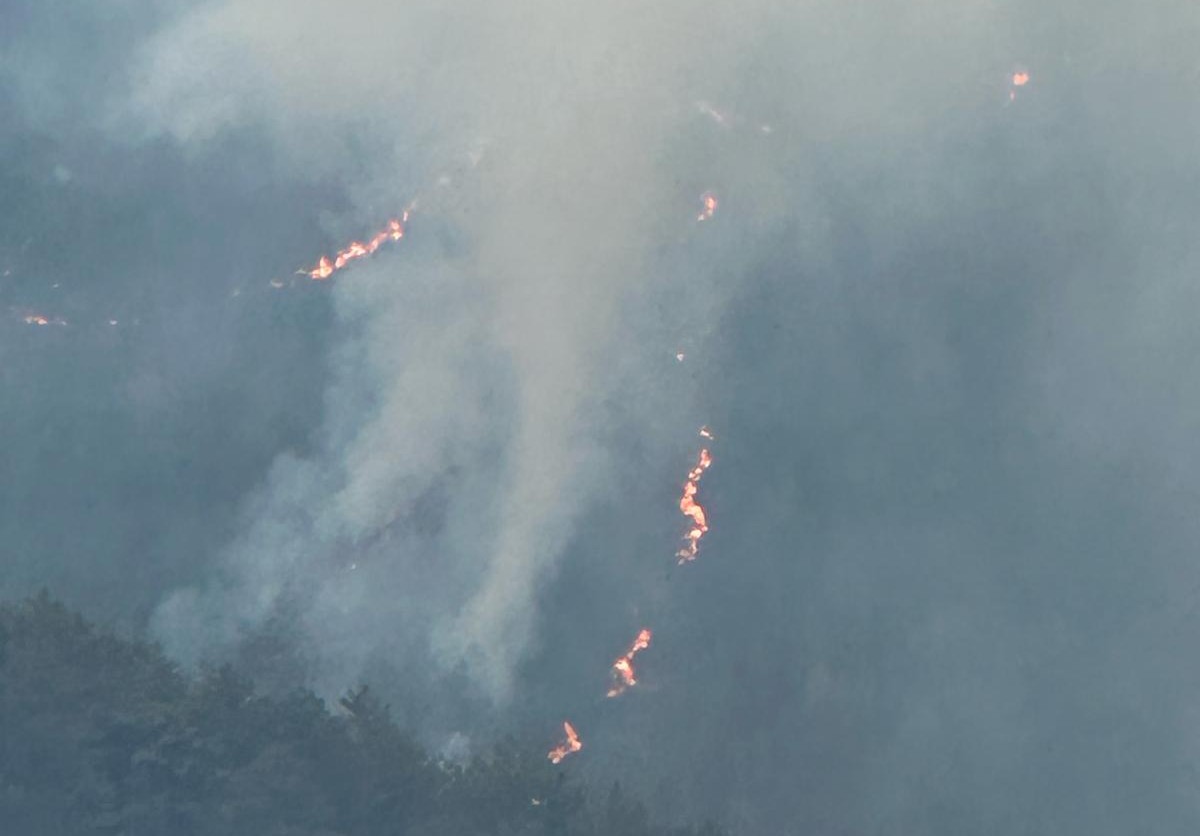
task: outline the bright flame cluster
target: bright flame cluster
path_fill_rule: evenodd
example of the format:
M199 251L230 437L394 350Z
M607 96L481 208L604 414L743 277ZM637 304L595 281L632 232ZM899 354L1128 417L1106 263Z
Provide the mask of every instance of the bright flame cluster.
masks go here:
M368 242L353 241L332 258L323 255L312 269L298 271L314 280L325 280L354 261L372 255L387 241L400 241L405 236L405 226L409 218L409 210L405 209L401 217L389 220L385 228L376 233Z
M565 740L548 753L548 759L554 764L558 764L569 755L581 750L583 746L576 731L569 721L564 721L563 726L565 736Z
M702 208L697 217L697 222L703 222L713 218L719 206L719 202L715 193L711 192L705 192L701 197L701 204Z
M702 476L712 463L710 451L706 448L701 448L696 465L688 473L679 502L680 512L691 520L691 526L683 539L688 544L676 553L679 565L696 559L700 540L708 530L706 511L695 499ZM711 432L702 427L700 435L711 439Z
M619 696L627 689L636 685L637 681L633 665L633 660L637 653L649 647L653 632L643 627L627 652L614 661L612 668L613 683L606 696L610 698Z

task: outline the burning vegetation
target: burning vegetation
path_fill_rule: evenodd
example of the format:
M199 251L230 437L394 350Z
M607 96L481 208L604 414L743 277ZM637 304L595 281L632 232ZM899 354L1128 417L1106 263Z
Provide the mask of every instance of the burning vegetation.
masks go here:
M559 764L568 756L581 750L583 746L576 731L570 722L564 721L563 726L565 738L560 744L549 751L547 756L552 764Z
M712 463L710 451L706 448L701 448L696 464L688 473L679 502L680 512L691 521L691 525L684 537L686 545L676 553L679 564L693 561L697 557L700 539L709 531L706 511L695 499L699 489L700 480ZM702 428L701 435L708 433L707 428ZM707 437L711 438L711 432Z
M390 219L385 226L365 243L354 241L341 250L331 259L326 256L321 256L316 265L310 269L298 271L300 275L305 275L314 280L325 280L354 261L370 256L388 241L398 242L405 236L405 224L409 221L410 210L406 209L399 218Z
M640 651L649 647L652 636L650 629L643 628L625 654L614 661L611 671L613 682L606 696L610 698L619 696L628 689L636 685L637 681L633 663L634 658Z

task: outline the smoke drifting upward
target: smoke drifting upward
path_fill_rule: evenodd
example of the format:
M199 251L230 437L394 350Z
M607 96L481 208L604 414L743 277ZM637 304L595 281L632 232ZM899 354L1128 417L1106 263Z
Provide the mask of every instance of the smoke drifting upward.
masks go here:
M679 236L697 193L687 182L735 176L741 189L765 188L742 206L765 222L781 197L752 143L734 155L705 153L699 131L739 130L732 119L715 126L696 111L695 101L734 95L744 111L779 110L778 91L749 95L745 58L775 25L787 24L800 40L776 68L824 88L818 104L771 114L795 140L800 123L831 139L865 116L874 131L893 133L918 116L894 101L896 73L854 93L856 107L848 110L843 76L874 76L880 62L823 69L806 13L749 7L699 11L690 3L532 3L510 9L479 2L298 4L257 1L205 4L164 31L145 50L127 118L188 144L204 144L237 125L259 124L273 136L282 166L347 183L355 208L345 222L360 229L422 192L421 211L456 221L472 244L450 267L419 258L374 261L344 275L334 294L347 344L337 365L321 453L302 462L278 464L229 554L222 583L179 593L163 605L155 622L167 646L190 659L261 625L289 596L298 598L322 680L391 637L350 630L368 612L429 610L409 628L428 633L438 659L451 669L464 662L496 700L512 697L514 667L526 654L539 591L551 580L578 518L607 483L604 403L650 387L661 372L643 370L683 322L701 341L740 269L736 258L691 272L684 295L663 275L656 253ZM835 9L814 10L811 24L851 26L869 43L890 24L935 26L917 10L868 25ZM400 523L435 492L444 506L432 531L418 544ZM961 15L935 24L942 34L969 39L988 20ZM423 586L406 567L419 553L436 554L439 569ZM931 97L945 75L900 73ZM666 435L664 422L649 415L638 430L650 439ZM487 150L475 168L465 160L482 138ZM705 191L703 219L715 218L716 198ZM339 639L354 631L356 651ZM956 75L979 72L958 62Z
M691 22L678 9L547 3L502 12L488 4L356 3L333 12L328 5L253 2L206 5L160 36L145 53L145 75L132 100L140 120L193 144L208 141L233 122L261 122L274 132L283 159L305 172L343 177L358 202L358 223L384 197L395 207L422 191L409 238L421 237L421 213L454 219L471 241L470 253L457 259L377 259L340 275L335 295L346 341L337 365L320 455L300 462L280 461L248 514L247 530L229 550L223 582L175 594L158 612L156 629L170 649L194 659L253 633L289 599L299 600L319 681L334 683L401 629L427 635L437 658L449 669L464 663L496 701L512 697L514 669L527 652L539 591L552 579L575 523L608 479L604 403L627 386L630 366L651 361L657 346L628 344L630 308L662 295L650 270L652 251L686 226L692 200L672 186L676 171L662 160L691 112L685 78L714 75L712 48L698 54L691 45L733 36L722 21ZM352 20L372 21L352 38L306 49L315 32L337 33ZM426 166L419 174L397 177L395 160L406 156ZM379 634L355 628L365 619L400 619ZM696 299L716 292L702 275L692 285ZM488 142L481 161L466 159L478 137ZM672 300L672 316L688 319L688 300ZM413 571L423 561L436 562L437 571Z
M515 728L549 747L567 717L587 745L564 768L637 778L667 815L718 815L747 833L1194 832L1200 820L1192 789L1197 569L1194 365L1200 120L1194 57L1200 13L1184 1L1108 10L1089 3L815 2L327 2L130 0L69 27L52 4L13 0L0 9L0 177L0 374L12 443L0 450L0 538L13 558L0 577L6 595L45 585L95 614L154 632L180 660L239 659L266 685L305 682L330 695L365 677L425 736L460 756L473 740ZM654 649L636 658L636 686L606 701L614 655L645 625ZM680 568L674 555L686 530L702 557ZM401 242L384 236L412 205ZM712 448L718 464L705 474L697 447Z

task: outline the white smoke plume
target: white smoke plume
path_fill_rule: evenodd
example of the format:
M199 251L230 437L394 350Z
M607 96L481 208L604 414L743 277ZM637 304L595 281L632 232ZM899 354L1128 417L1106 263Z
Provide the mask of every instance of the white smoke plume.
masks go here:
M838 140L867 119L876 132L901 135L959 83L932 71L935 54L888 66L889 33L923 24L971 43L988 14L954 14L934 24L922 15L946 5L930 2L868 20L834 9L784 10L767 3L698 7L691 3L302 2L248 1L205 3L157 36L142 56L125 118L196 148L236 126L257 125L274 138L280 167L346 183L355 206L330 225L340 235L371 228L416 195L421 199L409 238L420 238L422 212L454 220L469 238L468 254L438 261L382 255L337 279L336 298L346 343L337 357L322 452L304 461L281 460L248 511L244 532L227 552L223 582L178 593L161 607L155 624L166 645L185 659L211 654L254 631L287 599L303 613L317 680L336 688L370 655L424 635L428 650L450 669L464 663L488 693L501 702L512 695L514 669L528 649L540 588L554 573L580 515L607 479L600 407L617 393L653 389L650 352L632 336L687 322L693 339L701 340L737 283L716 267L688 277L687 294L653 271L653 252L687 228L707 175L689 162L688 131L738 129L769 109L773 126L755 135ZM751 144L723 165L756 194L762 216L805 196L782 193ZM765 93L745 66L758 46L769 46L784 76ZM734 126L710 124L697 102L732 97L748 116ZM852 30L864 51L857 62L837 55L822 34L832 26ZM987 61L960 62L959 76L983 73ZM793 81L794 103L779 95Z
M92 4L0 3L0 206L0 346L6 435L0 458L0 593L13 598L45 586L91 616L155 634L179 660L232 659L265 688L310 684L326 696L366 680L432 748L457 761L504 730L548 743L568 716L588 743L569 769L637 784L664 818L714 816L741 833L1195 833L1197 566L1197 235L1197 4L1175 0L1146 4L837 0L737 2L121 0ZM693 463L699 425L714 429L714 466L700 490L712 527L696 564L677 568L679 479ZM417 199L407 236L320 284L290 273L377 229ZM613 655L642 624L655 630L635 691L616 705L602 696ZM36 329L20 319L34 311L70 324ZM698 222L706 191L719 198L713 218Z
M688 114L678 78L709 60L697 50L686 62L688 31L671 25L677 14L626 4L621 9L544 3L503 10L482 3L302 5L256 2L206 5L158 38L144 57L144 73L132 101L138 118L186 143L202 144L237 123L260 122L274 133L284 164L352 181L361 226L378 221L371 211L387 199L400 206L424 189L409 238L421 236L421 211L450 213L471 235L471 254L451 263L381 257L337 279L336 299L347 342L338 357L322 453L307 461L281 460L247 513L246 530L228 551L223 582L175 594L158 612L157 632L184 659L222 652L262 625L286 599L299 598L319 681L337 688L368 655L419 634L450 668L464 662L490 695L502 701L512 693L512 674L529 641L538 595L570 538L573 523L606 477L596 409L620 384L622 318L639 288L656 280L645 271L645 256L663 230L687 223L690 195L674 207L658 157L674 123ZM416 178L397 176L392 162L410 152L429 167ZM474 172L468 155L478 137L488 138L487 153ZM352 138L366 135L367 156L354 156ZM644 26L629 28L629 14L642 18Z

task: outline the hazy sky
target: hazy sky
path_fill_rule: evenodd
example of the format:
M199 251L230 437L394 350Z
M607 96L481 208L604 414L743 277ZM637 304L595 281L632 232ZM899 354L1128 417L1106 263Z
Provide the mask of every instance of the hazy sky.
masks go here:
M105 623L158 640L185 665L232 658L273 689L302 681L327 697L369 680L430 744L458 753L510 732L549 746L568 717L586 744L563 768L639 786L664 817L719 816L743 834L1186 833L1200 827L1200 667L1191 651L1200 626L1197 328L1200 266L1200 11L1193 3L697 2L114 0L102 5L7 0L0 12L0 396L7 441L0 448L0 595L19 596L43 586ZM717 436L700 495L712 522L696 563L677 568L679 489L707 424ZM322 283L293 273L412 207L407 237ZM644 626L656 631L631 692L606 701L606 668ZM715 217L696 222L706 190L720 197Z

